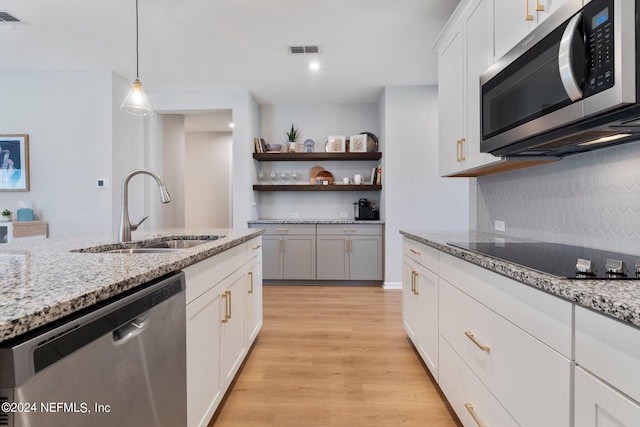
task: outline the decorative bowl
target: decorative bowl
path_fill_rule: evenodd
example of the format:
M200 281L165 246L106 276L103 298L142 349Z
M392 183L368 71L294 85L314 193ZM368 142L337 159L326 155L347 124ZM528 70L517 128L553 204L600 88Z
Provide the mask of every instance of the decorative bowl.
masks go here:
M268 152L280 152L282 147L282 144L266 144L266 148Z

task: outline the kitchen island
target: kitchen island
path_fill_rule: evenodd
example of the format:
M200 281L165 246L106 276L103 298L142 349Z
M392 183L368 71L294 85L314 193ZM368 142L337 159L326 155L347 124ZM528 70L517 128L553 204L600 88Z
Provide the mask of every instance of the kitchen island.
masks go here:
M536 248L549 246L527 239L474 231L420 231L400 231L403 236L403 317L405 331L463 424L470 425L528 426L547 425L561 426L636 425L640 415L640 280L626 279L617 272L615 279L570 279L576 266L563 267L566 276L548 274L523 265L537 265L527 254L519 263L504 261L508 258L518 259L512 250L531 254L531 244L524 247L518 243L534 244ZM636 275L633 266L627 262L631 277ZM608 258L606 265L617 264Z
M0 299L0 343L45 325L170 273L178 271L250 240L262 234L262 229L166 229L134 232L132 242L118 243L115 234L105 234L5 244L0 249L0 281L2 288ZM120 254L105 252L112 249L137 246L144 242L183 238L192 239L207 236L220 236L199 246L172 253Z

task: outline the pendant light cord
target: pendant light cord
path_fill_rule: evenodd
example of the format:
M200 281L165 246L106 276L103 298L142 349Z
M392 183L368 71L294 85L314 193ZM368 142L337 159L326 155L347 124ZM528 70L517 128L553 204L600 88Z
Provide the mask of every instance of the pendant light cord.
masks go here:
M139 42L138 15L138 0L136 0L136 52L136 78L139 79Z

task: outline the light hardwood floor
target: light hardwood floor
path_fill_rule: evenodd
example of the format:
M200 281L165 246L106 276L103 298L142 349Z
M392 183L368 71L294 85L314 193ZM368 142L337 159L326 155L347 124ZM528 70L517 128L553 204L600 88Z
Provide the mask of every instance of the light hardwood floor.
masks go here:
M258 339L226 398L209 426L228 427L272 426L277 427L337 426L360 427L420 426L437 427L460 426L406 337L401 321L401 291L391 290L385 291L378 287L308 286L269 286L264 286L264 324Z

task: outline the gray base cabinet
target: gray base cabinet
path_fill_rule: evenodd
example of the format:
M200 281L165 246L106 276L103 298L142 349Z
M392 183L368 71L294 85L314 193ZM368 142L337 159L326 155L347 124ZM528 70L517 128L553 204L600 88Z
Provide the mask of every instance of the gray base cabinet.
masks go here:
M382 225L364 225L356 224L347 226L330 224L332 225L318 224L317 229L317 280L383 280L382 264L383 242Z
M263 280L273 280L379 281L383 279L383 224L263 224L255 223L250 227L266 229L263 235Z
M302 225L286 224L284 225L252 225L253 228L264 228L263 241L263 279L268 280L316 280L316 232L315 225Z

